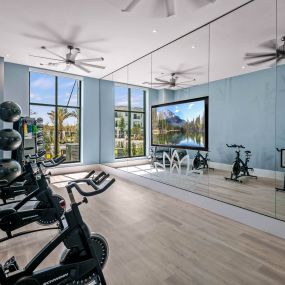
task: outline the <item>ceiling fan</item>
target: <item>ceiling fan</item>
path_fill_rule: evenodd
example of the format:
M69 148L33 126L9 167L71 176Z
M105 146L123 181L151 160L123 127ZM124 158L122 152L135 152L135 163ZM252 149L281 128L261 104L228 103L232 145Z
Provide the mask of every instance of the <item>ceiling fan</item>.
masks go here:
M189 87L189 83L197 81L196 80L195 78L191 80L183 81L178 82L178 77L176 73L172 73L169 81L158 78L155 78L156 82L143 82L143 84L147 84L152 86L155 87L167 87L171 88L178 87L184 88Z
M274 60L276 60L276 64L280 61L285 58L285 36L284 36L280 39L283 43L282 45L278 47L275 40L270 40L261 44L260 46L271 50L271 52L255 53L247 53L245 54L245 58L246 60L257 59L261 59L248 63L247 64L247 65L252 66L257 65L268 62Z
M69 50L65 57L58 54L48 49L44 46L40 47L44 50L55 57L55 58L46 57L35 55L30 55L30 56L38 58L50 60L51 62L44 64L41 63L40 65L53 66L58 66L65 65L65 67L64 71L68 71L69 70L71 66L73 66L87 73L88 73L92 72L86 67L105 69L105 66L97 65L91 63L94 62L102 61L105 59L102 57L90 59L76 59L79 53L80 53L80 49L79 48L68 45L67 48Z
M162 8L166 11L166 16L169 17L170 17L176 14L175 4L175 0L159 0L160 1L156 3L163 6ZM142 0L131 0L129 4L124 8L120 11L125 12L129 12L133 11L140 2L142 2ZM202 6L209 3L213 3L217 0L186 0L197 6ZM180 1L182 0L178 0Z

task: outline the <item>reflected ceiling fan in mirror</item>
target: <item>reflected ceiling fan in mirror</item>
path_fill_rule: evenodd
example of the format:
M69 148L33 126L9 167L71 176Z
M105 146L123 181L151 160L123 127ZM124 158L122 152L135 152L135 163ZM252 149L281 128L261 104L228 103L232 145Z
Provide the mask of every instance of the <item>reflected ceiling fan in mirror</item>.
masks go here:
M273 61L273 59L277 63L281 61L281 60L285 58L285 36L283 36L280 40L284 43L280 46L277 46L277 45L275 40L270 40L263 43L260 46L267 49L271 50L270 52L266 52L248 53L245 54L245 59L248 60L258 59L258 60L251 62L247 63L247 65L252 66L253 66Z
M154 72L152 73L154 74L158 74L157 78L162 78L168 76L172 76L170 75L174 74L181 77L186 78L186 79L190 77L190 79L193 78L193 75L202 75L203 73L202 71L198 71L202 69L202 66L198 66L190 68L183 68L183 66L181 63L178 68L174 70L166 67L160 67L159 69L163 70L164 71Z
M163 15L167 16L165 17L170 17L176 14L176 4L182 0L151 0L152 6L151 5L152 10L158 10L163 11ZM131 12L135 10L137 8L138 4L146 4L146 0L129 0L126 5L122 8L121 9L122 12ZM188 3L197 8L207 5L207 4L216 2L216 0L184 0L184 3Z
M183 88L190 87L190 83L192 83L196 81L196 79L195 78L190 80L184 81L178 81L178 77L179 78L176 73L172 73L169 81L158 78L154 78L156 82L143 82L143 84L152 85L150 86L157 87L165 87L172 88L176 87Z
M43 59L47 59L51 61L46 64L39 63L41 64L39 65L46 66L50 66L57 67L64 66L65 64L65 69L62 71L67 71L69 70L71 66L73 66L79 69L84 72L89 73L91 72L91 70L87 68L96 68L105 69L105 66L97 65L93 64L93 62L103 61L105 59L102 57L90 59L76 59L79 53L80 53L80 49L70 45L66 47L69 51L64 57L48 49L44 46L40 47L44 50L55 57L55 58L46 57L35 55L31 55L29 56Z

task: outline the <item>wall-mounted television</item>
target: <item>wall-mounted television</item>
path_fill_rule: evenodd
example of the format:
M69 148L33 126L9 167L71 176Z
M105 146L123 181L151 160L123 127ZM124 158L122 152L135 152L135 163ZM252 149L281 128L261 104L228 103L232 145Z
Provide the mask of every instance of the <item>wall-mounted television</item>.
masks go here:
M176 148L180 148L202 150L208 150L208 97L202 97L183 101L179 101L165 104L155 105L151 107L151 142L152 146L163 146Z

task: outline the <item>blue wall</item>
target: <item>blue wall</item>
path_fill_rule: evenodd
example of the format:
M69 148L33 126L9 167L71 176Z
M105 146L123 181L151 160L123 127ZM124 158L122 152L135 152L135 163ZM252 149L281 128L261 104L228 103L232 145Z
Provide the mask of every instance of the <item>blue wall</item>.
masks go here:
M5 63L4 72L5 77L4 100L12 100L16 102L21 106L22 110L22 116L29 116L29 67L22 65L9 63Z
M114 82L105 80L100 80L100 115L101 129L100 138L100 163L112 162L115 160L114 153L115 142L114 133L115 128L114 121Z
M276 138L275 127L276 111L275 113L276 95L276 70L272 68L239 76L216 81L185 89L175 91L175 101L205 96L209 96L209 147L211 160L217 162L230 164L233 162L234 154L233 150L227 148L225 144L243 144L248 149L252 151L251 165L256 168L275 170L276 163L275 138ZM280 127L277 123L278 130ZM282 121L281 118L277 121ZM284 139L284 133L282 135Z
M100 128L99 105L99 80L92 78L84 77L83 82L83 87L82 110L82 148L81 146L82 153L82 163L87 164L99 163L100 157L99 151L100 139L99 132L100 134Z

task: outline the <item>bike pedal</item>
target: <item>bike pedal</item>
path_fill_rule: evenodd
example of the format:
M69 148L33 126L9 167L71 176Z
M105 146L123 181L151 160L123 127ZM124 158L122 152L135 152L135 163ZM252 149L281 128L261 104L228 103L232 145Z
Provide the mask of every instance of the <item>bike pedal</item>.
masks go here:
M19 268L19 267L16 260L14 256L12 257L8 260L5 263L3 267L5 273L9 273L14 272L20 269Z

